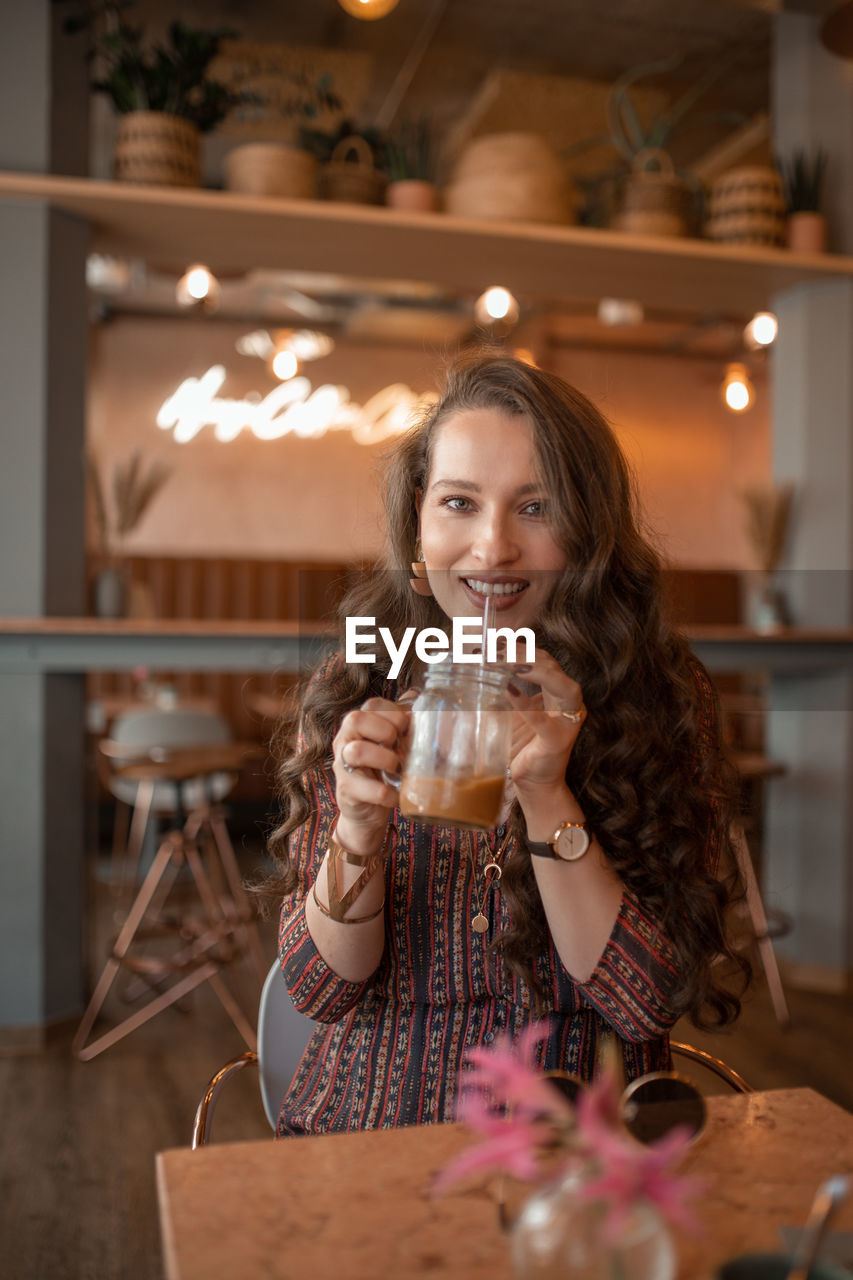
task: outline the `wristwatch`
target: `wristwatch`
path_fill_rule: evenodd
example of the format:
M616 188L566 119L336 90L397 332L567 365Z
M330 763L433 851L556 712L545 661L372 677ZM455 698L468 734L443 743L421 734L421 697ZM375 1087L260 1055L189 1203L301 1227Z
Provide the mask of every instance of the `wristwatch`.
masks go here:
M578 860L586 853L590 845L590 837L583 823L564 821L555 831L552 837L544 842L527 841L527 847L533 856L570 862Z

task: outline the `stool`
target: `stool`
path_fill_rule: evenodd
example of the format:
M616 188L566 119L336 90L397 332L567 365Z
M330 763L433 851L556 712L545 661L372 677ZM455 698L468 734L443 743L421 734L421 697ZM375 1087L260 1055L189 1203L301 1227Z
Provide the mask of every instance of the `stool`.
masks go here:
M732 832L736 861L745 888L746 906L775 1014L781 1026L790 1025L790 1012L784 992L772 938L784 934L791 925L777 913L772 929L768 920L744 827L739 824ZM734 751L731 758L743 781L758 780L762 782L785 774L788 770L783 763L771 760L758 752L742 752Z
M181 797L185 781L238 771L248 757L265 754L256 744L225 743L187 749L154 747L141 754L139 748L107 741L100 747L113 760L116 774L137 783L141 793L162 781L174 784L176 799L175 825L163 838L152 863L131 903L72 1043L72 1050L82 1061L90 1060L207 980L248 1046L255 1049L253 1025L221 978L221 969L249 955L261 985L268 971L258 929L243 886L221 805L207 799L195 805L184 818ZM87 1044L93 1025L122 966L140 977L133 994L152 989L157 992L149 1002L97 1039ZM188 872L200 913L185 912L169 918L164 912L164 903L182 870ZM174 946L168 956L131 955L134 944L152 936L174 938ZM164 991L163 982L171 975L181 975Z
M97 757L102 784L115 799L116 815L114 830L111 877L116 892L126 909L126 889L129 874L136 875L151 821L161 817L175 817L180 806L188 813L199 799L222 800L234 786L235 775L226 773L188 780L179 785L154 777L138 781L123 774L119 766L135 759L143 759L153 748L186 749L231 743L233 739L228 721L213 707L181 702L171 707L145 703L127 705L119 709L111 724L107 741L100 742Z

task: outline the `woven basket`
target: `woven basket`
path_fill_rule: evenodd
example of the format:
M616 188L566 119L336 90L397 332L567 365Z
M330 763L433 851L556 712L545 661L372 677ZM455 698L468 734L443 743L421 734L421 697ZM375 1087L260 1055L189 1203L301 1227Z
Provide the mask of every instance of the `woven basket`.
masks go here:
M290 198L314 198L316 194L318 162L310 152L275 142L255 142L234 147L225 158L225 183L228 190L259 196L270 196Z
M763 166L746 166L726 171L712 186L706 232L712 240L725 243L780 246L785 242L785 206L781 178L774 168Z
M374 167L372 150L363 138L353 135L339 142L332 153L330 160L321 168L318 183L320 195L327 200L371 204L383 203L387 177Z
M168 114L156 112L132 112L122 116L119 122L114 153L114 175L117 180L133 183L195 187L200 185L200 136L197 127L188 120Z
M519 220L550 223L567 223L572 215L566 176L559 158L546 139L534 133L508 132L481 136L472 141L460 156L445 195L445 208L449 214L470 218Z
M689 234L693 197L690 184L675 175L671 159L666 152L656 149L644 149L634 158L632 173L623 180L618 209L610 221L611 228L631 233L681 237Z

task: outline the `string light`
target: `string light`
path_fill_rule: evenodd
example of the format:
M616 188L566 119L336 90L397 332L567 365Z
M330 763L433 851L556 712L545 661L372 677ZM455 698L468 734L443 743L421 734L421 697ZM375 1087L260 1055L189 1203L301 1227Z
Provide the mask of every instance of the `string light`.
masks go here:
M202 304L209 308L215 307L219 300L220 286L215 276L203 264L195 264L188 269L178 282L176 288L176 299L180 306L190 306Z
M642 324L644 317L644 309L641 303L635 300L608 297L600 298L597 309L597 317L600 323L607 327L629 327Z
M338 0L339 4L346 12L355 17L364 20L374 20L384 17L396 7L398 0Z
M474 309L476 320L483 325L493 325L497 322L502 322L507 326L512 326L517 322L519 315L518 303L512 294L502 286L493 286L488 289L477 299Z
M727 408L734 412L740 413L749 408L754 399L754 388L749 379L746 367L740 363L732 363L727 366L724 380L721 386L721 394L723 401Z
M755 350L773 345L778 333L778 322L775 315L768 312L760 312L755 314L745 328L743 333L744 341L750 349Z
M299 368L299 362L293 351L285 347L275 352L271 361L271 370L280 381L286 381L295 376Z

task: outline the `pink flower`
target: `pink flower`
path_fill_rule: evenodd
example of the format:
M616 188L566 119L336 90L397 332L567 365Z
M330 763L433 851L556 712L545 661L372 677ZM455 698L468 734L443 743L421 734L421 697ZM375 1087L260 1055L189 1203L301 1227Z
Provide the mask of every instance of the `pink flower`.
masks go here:
M465 1057L474 1065L465 1075L458 1115L482 1140L480 1144L456 1157L439 1176L434 1189L440 1193L471 1173L483 1171L506 1172L526 1181L542 1176L538 1157L547 1149L564 1151L567 1165L580 1166L586 1174L578 1195L584 1200L604 1204L603 1238L609 1243L617 1241L633 1208L640 1202L651 1203L668 1221L694 1231L698 1224L686 1205L701 1187L697 1180L677 1175L673 1170L691 1142L689 1130L678 1128L648 1146L636 1142L622 1126L615 1063L608 1058L592 1083L581 1091L574 1108L546 1078L538 1062L537 1050L550 1033L547 1024L529 1024L515 1043L505 1035L492 1047L471 1049Z
M545 1041L551 1033L547 1023L531 1023L524 1029L515 1043L507 1033L498 1038L491 1048L476 1047L467 1051L465 1057L473 1066L463 1079L464 1093L460 1103L460 1118L470 1123L465 1111L473 1088L478 1086L492 1096L498 1104L517 1110L528 1116L553 1116L558 1122L572 1116L571 1107L546 1079L537 1061L536 1047Z
M439 1175L434 1185L435 1194L440 1194L456 1183L473 1173L483 1170L505 1172L526 1181L534 1181L538 1173L538 1153L541 1142L541 1129L526 1119L499 1118L484 1110L477 1122L477 1130L485 1140L454 1158Z
M473 1172L488 1169L494 1172L506 1172L525 1180L534 1180L539 1173L538 1158L543 1149L556 1143L560 1132L573 1122L573 1110L559 1092L547 1082L537 1060L536 1049L549 1035L548 1024L529 1024L514 1044L509 1035L501 1036L491 1048L476 1047L466 1052L466 1060L473 1065L465 1074L458 1110L459 1119L485 1140L480 1145L453 1159L436 1182L436 1190L441 1191Z
M698 1224L685 1203L699 1191L699 1181L676 1174L672 1169L683 1155L690 1141L690 1131L680 1127L651 1144L643 1145L617 1131L599 1132L589 1150L597 1171L584 1184L579 1193L581 1198L591 1201L601 1200L606 1204L605 1238L611 1241L618 1239L633 1206L641 1201L652 1203L667 1220L690 1230L695 1230Z

